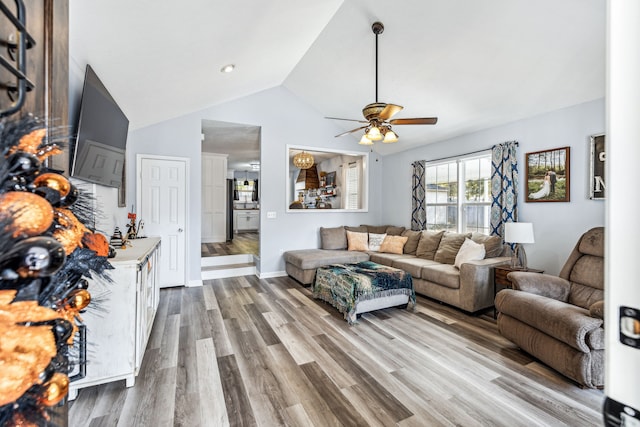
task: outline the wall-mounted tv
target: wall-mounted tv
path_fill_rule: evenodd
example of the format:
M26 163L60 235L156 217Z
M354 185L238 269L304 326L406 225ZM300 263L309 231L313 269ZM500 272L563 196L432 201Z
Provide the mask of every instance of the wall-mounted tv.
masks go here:
M127 118L91 67L87 64L81 101L75 146L72 152L71 167L71 176L87 181L112 187L120 187L123 180L125 153L129 122Z

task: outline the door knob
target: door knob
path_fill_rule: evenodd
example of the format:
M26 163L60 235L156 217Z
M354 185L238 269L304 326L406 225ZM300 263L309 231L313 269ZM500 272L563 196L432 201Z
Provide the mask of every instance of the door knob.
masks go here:
M178 230L179 233L182 233L183 231L182 227L181 229L180 227Z

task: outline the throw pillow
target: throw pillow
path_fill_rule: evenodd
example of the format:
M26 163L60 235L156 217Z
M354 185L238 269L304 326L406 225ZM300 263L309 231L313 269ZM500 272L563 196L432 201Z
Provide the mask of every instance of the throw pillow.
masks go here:
M403 249L405 244L409 238L405 236L387 235L384 239L380 247L379 252L397 254L403 254Z
M386 234L388 235L397 236L401 236L404 231L405 231L405 227L395 226L388 226L386 230Z
M434 260L443 264L454 264L456 256L465 239L471 237L471 233L463 234L449 232L445 232L441 240L434 257Z
M500 256L503 250L503 246L502 239L498 236L490 236L477 232L473 232L471 238L474 242L483 244L485 247L485 258L491 258Z
M379 226L365 225L361 225L361 227L365 227L369 234L370 233L381 234L386 233L386 228L387 230L388 225Z
M354 232L346 230L346 235L347 233L348 249L350 251L365 251L369 250L368 243L368 234L366 233Z
M416 256L422 258L430 260L434 260L437 249L438 250L441 239L443 237L444 231L431 231L425 230L421 232L421 236L416 251Z
M321 247L323 249L347 249L347 240L345 231L344 227L340 226L341 227L330 228L320 227Z
M455 258L454 266L459 269L462 264L470 261L474 261L481 260L485 258L485 247L483 244L474 242L473 240L466 238L464 242L460 248Z
M377 252L380 251L380 247L384 240L387 235L383 234L369 233L368 238L369 236L369 250Z
M405 245L403 250L405 254L415 255L419 242L421 235L421 231L407 230L402 232L401 236L409 237Z

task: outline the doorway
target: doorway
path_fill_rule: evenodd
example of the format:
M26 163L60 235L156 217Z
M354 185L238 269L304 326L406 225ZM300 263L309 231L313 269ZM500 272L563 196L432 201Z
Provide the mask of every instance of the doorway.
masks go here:
M189 159L183 158L137 154L137 160L138 180L137 184L138 192L136 205L139 210L139 216L144 222L145 235L161 236L161 252L163 260L160 267L160 287L184 286L186 282L186 240L189 212L188 186L187 182Z
M259 126L208 120L202 120L202 213L201 260L203 279L212 278L211 271L239 267L244 269L254 267L259 258L260 220L260 138L261 130ZM216 277L228 277L235 274L231 272L226 276L216 272ZM205 271L211 276L206 276Z

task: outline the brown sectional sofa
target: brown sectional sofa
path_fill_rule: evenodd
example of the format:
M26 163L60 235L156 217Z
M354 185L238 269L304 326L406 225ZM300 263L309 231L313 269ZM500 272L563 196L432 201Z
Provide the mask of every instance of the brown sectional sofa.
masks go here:
M510 249L498 238L475 233L460 235L456 233L405 230L404 227L388 226L369 226L365 225L358 227L320 228L321 249L292 250L284 253L286 273L303 284L307 285L313 282L317 268L328 264L357 262L370 260L377 263L405 270L411 274L416 292L459 308L469 312L476 312L493 306L494 294L492 266L506 264L510 261ZM347 231L404 236L408 238L401 253L394 253L348 250ZM486 259L462 263L459 268L453 265L458 250L465 237L486 246Z

